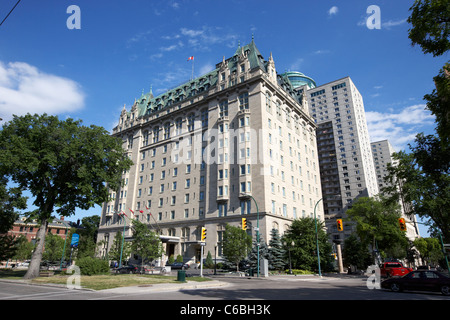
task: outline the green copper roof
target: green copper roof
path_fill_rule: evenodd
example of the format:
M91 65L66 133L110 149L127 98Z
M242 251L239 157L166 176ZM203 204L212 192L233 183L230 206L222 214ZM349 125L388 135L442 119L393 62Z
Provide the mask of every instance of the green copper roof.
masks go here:
M138 110L138 118L150 113L156 112L170 106L175 103L187 99L207 90L217 84L220 69L223 62L216 64L216 69L197 78L184 83L159 95L154 98L151 88L149 93L143 94L136 102ZM253 38L250 43L242 47L239 46L233 56L225 60L230 71L238 69L239 57L242 53L246 55L250 64L250 69L259 68L266 72L267 72L267 63L256 46ZM292 87L289 82L283 78L278 76L278 81L281 81L284 88L289 89L286 91L291 91Z

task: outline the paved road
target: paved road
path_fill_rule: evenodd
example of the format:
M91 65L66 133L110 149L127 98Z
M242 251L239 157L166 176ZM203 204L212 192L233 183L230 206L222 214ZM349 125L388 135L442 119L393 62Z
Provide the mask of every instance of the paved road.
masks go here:
M275 276L265 279L228 277L217 277L215 282L193 283L189 286L176 284L121 288L98 291L78 290L70 290L63 287L31 285L25 283L0 281L0 300L181 300L190 301L225 300L445 300L450 301L450 297L445 297L438 293L393 293L385 290L367 289L365 277L326 277L322 278L314 277Z

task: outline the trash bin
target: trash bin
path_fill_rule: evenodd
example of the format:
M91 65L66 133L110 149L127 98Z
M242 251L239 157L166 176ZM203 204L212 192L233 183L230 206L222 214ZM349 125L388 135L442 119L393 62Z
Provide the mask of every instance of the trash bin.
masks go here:
M182 270L179 270L177 274L177 281L184 282L185 282L186 275L186 271Z
M248 271L249 276L252 277L254 276L254 271L251 267Z

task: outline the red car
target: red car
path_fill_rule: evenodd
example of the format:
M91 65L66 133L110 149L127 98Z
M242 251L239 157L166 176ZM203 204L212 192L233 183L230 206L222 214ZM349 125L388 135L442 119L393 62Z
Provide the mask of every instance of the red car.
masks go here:
M388 277L386 278L395 277L400 277L405 275L413 270L412 268L408 268L403 266L400 262L386 262L382 264L380 270L381 274L381 277Z
M450 278L446 276L441 273L434 271L426 270L428 271L413 271L404 276L400 278L392 278L385 280L381 282L381 287L385 289L389 289L394 292L400 292L404 290L419 291L428 291L441 292L442 294L447 296L450 295Z

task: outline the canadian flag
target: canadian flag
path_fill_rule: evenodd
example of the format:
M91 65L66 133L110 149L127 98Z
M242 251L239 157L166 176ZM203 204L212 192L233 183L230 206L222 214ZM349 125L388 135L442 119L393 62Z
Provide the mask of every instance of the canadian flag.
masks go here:
M194 60L194 56L190 56L187 60L187 61Z

